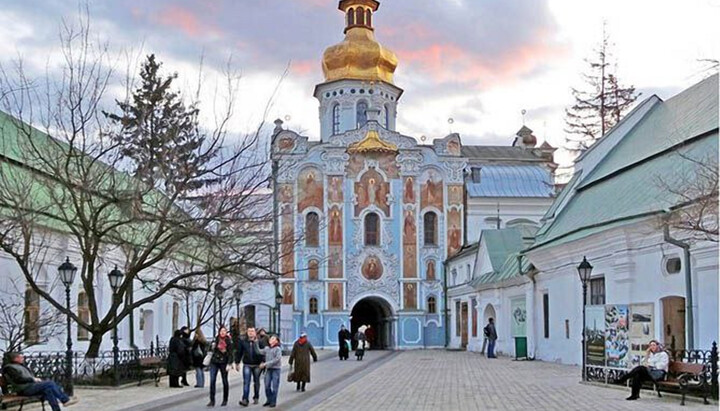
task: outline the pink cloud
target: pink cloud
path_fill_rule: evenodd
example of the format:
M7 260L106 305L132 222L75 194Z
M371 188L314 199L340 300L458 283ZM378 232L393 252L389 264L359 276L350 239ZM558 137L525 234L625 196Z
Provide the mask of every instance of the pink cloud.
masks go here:
M180 29L185 34L190 37L198 37L205 31L202 27L201 23L197 17L192 11L179 6L169 6L158 15L157 22L168 27Z
M319 61L314 59L312 60L302 60L292 61L291 65L290 70L293 74L296 74L301 76L305 76L318 73L321 70Z

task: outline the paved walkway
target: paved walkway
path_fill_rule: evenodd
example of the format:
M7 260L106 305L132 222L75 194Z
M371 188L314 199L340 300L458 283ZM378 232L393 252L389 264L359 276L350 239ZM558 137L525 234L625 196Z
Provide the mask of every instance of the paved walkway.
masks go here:
M438 351L410 351L404 352L346 387L314 408L318 411L332 411L361 408L371 410L608 410L681 410L678 397L657 398L656 394L643 392L639 401L625 401L630 391L578 383L580 368L536 361L514 361L502 358L491 360L473 353ZM705 407L701 401L692 400L687 402L686 409L717 409L717 405Z

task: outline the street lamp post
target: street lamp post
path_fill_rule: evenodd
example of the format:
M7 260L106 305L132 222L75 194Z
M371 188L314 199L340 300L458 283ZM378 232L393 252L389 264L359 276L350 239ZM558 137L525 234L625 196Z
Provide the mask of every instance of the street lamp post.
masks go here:
M223 295L225 291L225 288L223 287L221 282L220 282L215 285L214 290L215 290L215 294L218 300L218 308L219 314L218 329L223 326L222 307L222 301Z
M243 292L239 285L233 291L233 296L235 300L236 306L236 316L238 324L238 328L237 332L239 333L241 324L240 317L240 303L242 298Z
M281 329L280 321L281 319L280 306L283 300L283 296L281 295L279 291L277 282L276 281L275 294L275 300L276 306L275 304L276 316L276 333L280 338ZM282 341L282 338L279 340Z
M114 315L113 321L114 325L113 330L113 376L115 386L119 385L119 353L118 342L117 319L117 309L119 290L124 278L124 274L120 271L116 265L115 267L108 275L109 282L112 289L113 295Z
M577 269L582 285L583 298L582 315L582 368L582 380L587 382L586 356L587 354L586 316L585 316L587 301L587 285L590 279L593 268L584 256L582 261Z
M67 325L67 339L66 344L67 348L66 355L66 365L65 376L66 380L65 391L68 396L72 396L74 391L72 379L72 358L73 354L72 349L70 303L70 289L72 284L73 284L77 269L69 260L68 256L65 261L58 268L58 272L61 280L65 287L66 297L66 307L67 311L66 315Z

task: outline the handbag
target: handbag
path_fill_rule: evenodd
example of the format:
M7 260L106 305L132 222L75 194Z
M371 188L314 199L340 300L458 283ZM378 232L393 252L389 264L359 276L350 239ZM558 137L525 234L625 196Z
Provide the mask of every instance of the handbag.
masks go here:
M289 365L289 367L287 377L287 381L289 382L293 382L294 378L294 376L293 365Z
M214 341L212 345L211 344L211 349L207 352L203 360L203 366L208 367L211 363L215 348L216 345Z

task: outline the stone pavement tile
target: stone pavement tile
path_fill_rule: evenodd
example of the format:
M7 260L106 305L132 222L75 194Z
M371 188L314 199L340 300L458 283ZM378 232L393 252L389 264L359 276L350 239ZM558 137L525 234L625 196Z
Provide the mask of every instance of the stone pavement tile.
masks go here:
M346 409L348 404L362 404L363 409L394 410L586 410L676 410L680 407L678 397L659 398L650 392L641 392L641 400L632 402L625 400L630 391L579 383L580 371L578 367L535 361L514 361L502 358L492 360L473 353L436 350L404 352L368 374L313 408L317 411ZM687 402L687 409L704 409L703 403L693 400Z
M195 384L195 372L192 370L187 373L187 377L190 387L172 389L168 388L168 377L162 377L158 388L152 383L118 389L106 388L95 388L89 389L75 386L75 397L78 402L70 407L74 411L112 411L136 407L154 401L171 398L178 395L193 395L188 393L192 391L205 398L208 390L209 376L206 371L205 378L205 388L192 388ZM233 371L229 373L229 384L239 383L242 379L242 372ZM337 352L330 350L316 350L320 359L337 355ZM283 367L287 366L288 356L283 356Z

